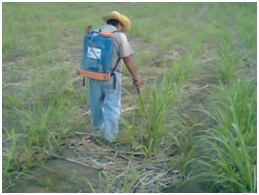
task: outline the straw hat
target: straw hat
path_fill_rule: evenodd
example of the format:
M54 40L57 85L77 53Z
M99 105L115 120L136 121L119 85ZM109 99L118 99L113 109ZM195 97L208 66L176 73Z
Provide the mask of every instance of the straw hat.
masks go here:
M119 21L123 24L123 28L122 30L123 32L127 32L130 28L131 27L131 23L129 19L124 15L123 15L116 11L114 11L110 13L110 15L102 17L103 20L107 22L108 20L115 19Z

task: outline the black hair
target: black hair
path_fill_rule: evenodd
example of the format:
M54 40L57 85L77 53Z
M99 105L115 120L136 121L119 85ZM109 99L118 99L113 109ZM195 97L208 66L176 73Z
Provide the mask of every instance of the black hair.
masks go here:
M109 24L115 27L121 23L119 20L113 19L111 19L107 21L107 24Z

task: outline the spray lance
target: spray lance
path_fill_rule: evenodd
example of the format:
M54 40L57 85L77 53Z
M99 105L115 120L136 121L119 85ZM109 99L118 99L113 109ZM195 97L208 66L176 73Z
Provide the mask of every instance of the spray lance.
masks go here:
M138 88L135 86L138 93L140 104L142 112L143 111L145 119L146 121L148 118L148 117L145 107L142 97L140 92L140 88ZM131 76L133 80L134 83L138 81L137 80Z

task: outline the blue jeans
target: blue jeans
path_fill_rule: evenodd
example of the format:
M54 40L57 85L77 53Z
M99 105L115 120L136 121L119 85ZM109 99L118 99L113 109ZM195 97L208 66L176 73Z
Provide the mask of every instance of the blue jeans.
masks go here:
M89 84L89 100L92 117L93 132L95 133L102 132L104 139L111 142L116 140L118 133L118 123L120 115L121 101L121 74L116 72L115 71L116 77L116 89L114 89L113 82L114 77L112 76L110 80L106 81L102 81L98 80L90 79Z

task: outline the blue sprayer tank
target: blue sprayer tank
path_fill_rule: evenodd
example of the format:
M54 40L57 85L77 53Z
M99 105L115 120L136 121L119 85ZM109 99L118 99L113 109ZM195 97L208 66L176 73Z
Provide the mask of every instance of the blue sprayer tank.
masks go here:
M114 46L113 41L114 43L114 37L110 36L105 36L98 32L94 31L93 32L84 36L83 49L83 51L81 63L81 69L93 72L104 73L111 73L112 68L113 50Z

